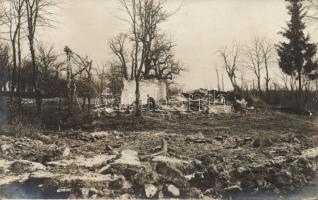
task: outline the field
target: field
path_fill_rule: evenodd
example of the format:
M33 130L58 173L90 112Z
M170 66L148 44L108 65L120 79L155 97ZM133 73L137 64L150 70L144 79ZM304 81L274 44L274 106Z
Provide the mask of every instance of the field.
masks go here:
M83 121L77 125L77 130L53 131L44 131L22 126L14 131L10 128L1 132L0 139L1 152L0 157L0 193L2 197L21 198L134 198L216 198L235 199L251 197L269 198L288 197L308 184L314 176L316 168L315 157L308 153L308 149L313 149L318 146L318 129L315 117L293 115L265 110L261 112L254 112L242 114L235 113L226 115L178 114L145 113L141 119L136 119L130 115L122 114L107 115L102 117Z

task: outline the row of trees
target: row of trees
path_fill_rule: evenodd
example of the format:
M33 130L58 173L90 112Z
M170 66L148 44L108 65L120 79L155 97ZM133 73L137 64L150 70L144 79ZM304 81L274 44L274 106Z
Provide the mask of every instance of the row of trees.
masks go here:
M235 90L240 90L244 85L244 77L243 77L246 72L251 72L255 78L257 83L257 89L260 95L262 92L261 88L262 84L262 79L264 76L265 84L265 89L268 94L271 77L270 74L270 68L276 57L274 45L265 38L255 37L253 41L249 44L244 46L234 45L230 47L226 47L218 51L220 56L224 63L224 68L230 80L232 85ZM238 82L239 78L242 81L240 86Z
M4 0L3 13L0 17L1 26L6 33L4 38L9 42L0 44L0 72L0 84L3 89L9 83L11 104L18 96L18 104L21 108L22 95L26 93L35 99L38 115L41 111L42 97L67 97L69 114L71 112L75 96L79 95L88 101L88 110L90 110L91 99L98 89L99 94L109 85L115 93L119 93L123 86L123 80L136 81L136 95L137 115L140 115L140 105L139 101L140 95L139 84L142 79L155 79L173 82L174 76L179 74L185 69L182 63L176 60L173 49L175 45L160 28L161 24L167 20L171 15L165 11L165 0L119 0L121 6L127 17L125 20L130 27L130 31L114 37L108 44L115 56L115 60L106 68L93 68L93 61L74 52L66 46L62 55L66 55L66 60L61 58L52 48L48 49L37 43L38 29L43 27L48 28L54 27L53 13L50 12L55 5L54 0ZM22 47L27 42L29 51L24 53ZM93 77L93 72L97 72L97 76Z
M1 24L5 26L4 30L6 31L5 38L9 41L11 50L10 57L12 58L10 61L10 97L11 103L16 89L19 96L19 104L21 107L21 99L22 79L23 81L22 72L23 59L22 56L22 44L26 40L28 44L30 57L30 65L32 69L32 79L28 79L32 81L31 91L33 91L36 101L37 113L41 112L41 98L40 86L39 65L37 64L36 47L36 35L40 27L46 27L51 26L52 21L50 17L52 13L48 12L50 8L55 5L53 1L49 0L5 0L3 6L3 14L1 17ZM4 68L9 68L7 64L0 67Z
M0 44L0 87L3 93L9 93L11 107L15 107L18 105L20 113L22 114L22 97L34 98L36 101L37 114L41 114L42 102L43 97L59 97L59 109L61 109L61 103L63 98L67 98L67 106L70 115L72 112L72 106L78 96L82 98L82 107L83 109L87 99L89 112L91 105L91 98L104 89L98 87L98 81L94 79L93 72L98 72L93 66L93 61L74 52L70 48L65 47L64 52L57 53L52 47L47 48L38 41L39 32L39 28L53 28L55 22L53 19L54 13L50 12L56 5L54 0L4 0L1 5L1 13L0 18L2 34L2 41ZM102 73L98 73L97 78L102 78ZM28 51L23 47L28 45Z
M0 45L1 67L0 83L3 85L10 81L10 96L13 100L15 90L18 94L19 104L21 104L21 91L29 88L36 100L37 112L41 113L41 101L43 93L50 91L61 91L56 96L66 95L70 114L75 93L81 93L87 100L90 108L90 98L94 92L93 86L101 90L105 87L111 85L115 92L119 93L122 87L123 80L136 82L136 114L140 116L140 81L148 79L165 80L169 83L185 69L184 65L175 58L174 51L175 45L167 35L160 27L173 13L166 12L165 8L166 0L119 0L122 9L126 15L124 19L129 27L129 32L121 33L110 40L109 46L113 53L115 58L106 69L93 69L93 61L86 57L82 57L75 53L68 46L64 50L66 61L62 61L52 48L46 49L41 46L37 47L36 40L39 27L51 27L54 22L51 17L53 13L49 11L55 5L53 0L6 0L6 9L1 16L1 21L8 31L6 35L10 45ZM258 93L262 95L262 83L265 82L265 90L268 95L270 88L270 83L272 76L270 67L276 61L285 75L283 80L289 80L298 81L299 96L306 82L317 79L317 62L315 58L317 48L316 44L310 42L310 37L304 33L306 27L304 21L307 14L304 5L304 0L286 0L291 18L286 28L280 34L285 37L285 41L275 45L264 38L256 38L249 44L242 47L235 45L221 49L219 53L224 62L224 68L235 90L241 90L243 83L240 87L237 80L240 72L242 81L243 71L249 71L255 77ZM24 42L28 43L29 55L27 59L23 58L22 46ZM94 81L93 70L97 72L98 82Z
M234 45L230 48L226 47L218 52L224 62L224 68L229 77L234 89L238 90L242 89L243 85L239 86L237 81L239 74L243 74L242 71L248 71L252 73L257 83L257 89L260 95L262 94L262 83L265 81L265 90L268 95L271 78L273 75L272 70L268 70L274 63L279 65L281 72L281 78L287 90L289 87L293 90L297 88L299 98L301 95L304 87L308 90L311 83L314 82L317 89L317 74L318 66L316 57L317 49L317 45L310 41L310 36L305 34L305 30L306 26L305 21L308 17L315 18L307 14L308 2L304 0L286 0L288 12L291 17L289 22L287 24L287 28L283 29L279 34L284 37L284 41L277 44L271 43L268 39L257 37L249 44L244 47L236 45ZM309 1L310 8L314 7L318 3L315 1ZM243 83L243 77L241 81Z
M60 98L59 109L61 109L62 99L68 98L68 107L72 108L72 105L76 99L75 97L81 97L83 103L82 107L83 109L86 101L87 100L89 108L91 104L90 99L103 89L98 88L98 80L93 79L93 72L92 61L87 57L82 57L71 51L67 46L63 54L57 54L53 47L46 48L42 45L39 45L36 50L36 63L38 70L38 82L37 80L38 88L41 93L41 98ZM34 93L33 86L34 82L33 78L34 76L32 63L29 57L23 58L19 70L19 80L14 87L12 87L13 83L12 77L14 68L12 62L12 57L10 56L9 47L4 45L0 45L0 87L3 94L9 94L11 98L11 103L13 106L20 105L22 97L30 98L34 97ZM66 55L67 59L67 62L62 59L60 55ZM71 114L71 109L69 109L69 110Z

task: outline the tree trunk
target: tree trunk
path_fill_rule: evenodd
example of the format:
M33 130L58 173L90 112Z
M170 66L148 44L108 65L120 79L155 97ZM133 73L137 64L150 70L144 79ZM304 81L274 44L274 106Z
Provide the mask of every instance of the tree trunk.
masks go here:
M265 59L265 65L266 75L265 79L266 93L266 98L269 98L269 84L270 80L268 66L266 56Z
M82 110L84 111L86 103L86 99L85 95L82 99Z
M298 79L299 77L298 82L299 80L298 84L299 86L298 85L299 89L298 94L299 99L299 103L300 103L302 94L302 79L301 70L298 70L298 75L299 75Z
M37 112L38 116L41 112L42 100L41 93L38 87L38 71L36 63L36 59L34 45L33 39L30 35L29 37L29 44L31 55L33 70L33 89L35 93L34 99L35 98L36 100L36 104Z
M136 77L136 89L135 93L136 97L135 104L137 105L135 105L136 107L135 114L138 118L139 117L141 116L141 112L140 97L140 90L139 86L140 84L138 79Z
M260 97L262 95L261 86L261 79L262 78L258 77L258 92Z
M90 115L91 105L91 97L90 90L90 86L89 84L88 97L87 95L88 105L87 110L88 108L87 112L89 116Z
M21 117L22 118L23 118L23 114L22 99L21 82L22 77L21 70L22 66L22 62L21 45L21 30L19 27L18 34L17 42L18 54L18 83L17 87L18 91L18 100L19 110Z
M38 88L36 91L36 103L38 117L41 113L42 109L42 97L41 92Z
M12 48L12 53L13 65L11 81L12 81L10 89L10 99L11 103L13 103L14 91L16 83L17 64L16 53L16 42L15 40L11 40Z
M88 115L90 115L91 107L91 98L89 93L88 95Z
M88 116L90 115L91 105L91 71L92 63L90 63L90 65L88 73L88 82L89 80L88 85L88 98L87 96L88 100Z
M317 99L318 95L318 79L316 79L315 82L315 91L316 89L315 93L316 95L315 96Z
M73 94L72 89L72 73L70 60L70 56L68 52L66 52L67 54L67 101L68 117L70 117L72 113L72 102L73 104L72 97Z
M70 117L72 114L73 98L73 84L72 80L69 80L68 87L68 95L67 93L68 100L68 116Z

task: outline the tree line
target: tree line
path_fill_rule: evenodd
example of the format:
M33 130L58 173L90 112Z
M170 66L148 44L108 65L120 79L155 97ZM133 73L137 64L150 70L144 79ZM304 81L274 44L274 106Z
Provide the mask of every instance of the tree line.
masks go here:
M62 106L62 99L67 98L69 114L71 112L71 108L74 101L74 95L79 96L83 98L83 108L85 105L85 100L88 99L88 108L91 105L90 98L98 88L95 83L92 77L93 72L92 63L87 57L78 55L67 47L64 52L60 51L59 53L52 47L47 47L38 41L40 28L54 28L55 23L54 19L54 15L51 11L56 5L55 0L3 0L1 6L1 14L0 18L2 31L2 41L0 44L0 86L2 94L7 94L10 98L10 108L18 108L19 115L23 114L22 98L34 98L36 103L36 108L38 115L41 113L43 98L59 98L59 109L61 112ZM28 49L23 48L23 45L27 45Z
M91 109L91 99L108 87L116 94L120 93L124 80L136 82L136 95L137 115L140 114L140 99L139 82L144 79L150 79L165 80L170 83L174 81L174 77L186 69L183 64L175 58L174 53L175 44L169 39L164 31L159 26L173 14L165 11L166 2L162 0L119 0L122 9L128 17L124 19L130 27L130 31L118 35L111 39L108 44L114 56L113 62L101 67L95 65L92 60L75 52L66 46L63 51L57 51L52 47L47 47L38 41L40 28L54 28L55 24L53 9L56 5L55 0L2 0L0 19L3 39L0 45L0 85L2 93L9 94L11 106L18 106L21 113L23 109L22 102L23 97L33 98L36 103L36 109L39 116L41 112L43 98L59 97L59 110L61 110L62 99L66 98L68 114L72 113L73 104L77 103L77 97L82 97L83 109L87 98L88 113ZM26 43L28 47L28 51L23 47Z
M106 65L101 67L97 66L88 56L82 56L66 46L63 51L56 52L53 47L47 48L38 41L39 28L54 28L55 23L53 9L56 5L55 0L3 0L1 10L0 20L2 29L2 42L0 46L0 87L6 89L9 83L9 91L10 103L16 102L22 111L22 96L26 95L35 99L38 115L41 111L43 97L59 97L59 105L63 99L67 99L67 109L70 114L78 96L83 98L83 110L87 99L87 111L91 109L91 98L102 92L105 87L110 87L117 95L123 87L123 80L136 82L135 101L137 115L141 115L140 94L140 81L150 79L165 80L168 84L174 82L174 78L186 70L185 65L175 57L174 49L176 45L161 27L175 12L167 13L165 0L118 0L121 10L126 16L122 19L128 24L128 31L116 35L107 44L113 54L113 60ZM235 44L222 48L218 52L224 63L224 70L227 74L235 91L241 91L244 87L244 75L246 71L250 72L256 81L256 89L261 97L265 93L268 97L273 76L272 69L273 63L277 63L281 70L282 79L287 88L296 89L300 97L303 89L309 87L312 82L317 80L317 45L310 41L310 36L305 33L305 18L316 18L307 13L308 4L312 9L317 7L317 1L301 0L286 0L290 19L286 27L279 34L285 38L283 42L275 44L265 37L256 37L249 44L242 46ZM21 47L27 43L28 50ZM219 71L215 70L219 81ZM224 90L224 81L222 75L222 84Z
M276 44L271 42L269 38L257 36L248 45L241 45L233 44L224 48L219 50L219 54L223 61L223 67L227 74L235 90L241 90L249 86L244 86L245 81L243 77L246 72L252 74L253 78L256 82L256 89L253 84L253 89L257 90L259 95L262 96L263 90L268 98L271 83L277 89L280 84L271 79L275 76L273 67L278 65L280 73L280 80L283 84L282 89L296 91L298 99L301 99L304 88L306 91L313 90L310 88L318 89L317 78L318 61L316 57L317 51L317 44L311 41L309 34L306 34L306 22L309 20L316 20L316 14L318 2L314 0L285 0L287 4L287 8L290 18L287 24L287 27L278 33L283 37L283 41ZM241 85L238 83L239 78Z

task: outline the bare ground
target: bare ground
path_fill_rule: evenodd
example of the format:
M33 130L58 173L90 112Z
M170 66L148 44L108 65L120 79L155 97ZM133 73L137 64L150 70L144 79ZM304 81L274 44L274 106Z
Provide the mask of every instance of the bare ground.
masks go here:
M305 151L318 146L317 119L304 116L289 115L277 112L264 111L256 113L221 115L183 114L147 114L138 120L126 115L106 116L77 125L81 130L72 130L60 132L46 132L37 130L25 131L23 135L8 131L2 131L0 138L1 153L0 158L0 197L15 198L153 198L167 198L171 197L192 198L233 198L248 195L268 194L272 197L284 196L305 186L313 178L316 169L315 158L303 156Z

